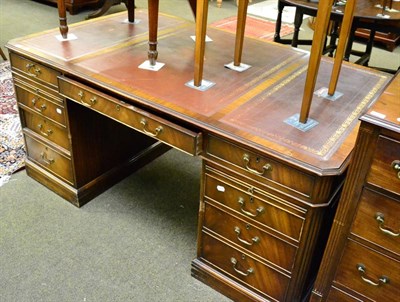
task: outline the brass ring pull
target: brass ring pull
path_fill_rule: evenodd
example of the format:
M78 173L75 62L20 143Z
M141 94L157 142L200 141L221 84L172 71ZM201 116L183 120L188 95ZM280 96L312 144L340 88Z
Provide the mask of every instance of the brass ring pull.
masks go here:
M147 125L148 125L147 121L143 118L140 122L143 127L142 131L146 134L152 137L156 137L163 131L163 127L162 126L158 126L155 130L154 133L146 129Z
M38 124L38 128L39 128L41 134L47 137L53 133L54 132L50 129L49 129L45 131L44 131L43 127L44 128L43 124Z
M50 165L54 163L55 161L56 160L47 158L47 154L43 152L42 153L41 151L40 156L42 160L45 164Z
M397 172L397 178L399 178L400 180L400 160L395 160L391 163L391 167Z
M97 103L97 99L96 96L94 96L89 100L90 104L85 102L84 100L84 96L85 96L83 91L81 89L78 93L78 95L80 98L80 102L85 106L90 108L91 107Z
M31 101L34 109L39 112L43 112L47 107L46 104L43 104L39 107L36 106L38 101L39 101L40 98L38 98L34 97Z
M246 272L244 272L240 270L236 267L238 261L233 257L231 258L231 262L233 265L233 269L239 274L246 277L253 273L254 273L254 269L250 267Z
M377 212L375 215L375 217L378 222L378 226L379 228L384 234L395 237L399 237L400 236L400 232L396 232L389 228L384 226L384 214Z
M379 286L383 284L388 284L389 282L389 278L385 276L381 276L376 283L375 281L374 281L368 278L368 277L366 274L366 269L364 265L359 263L359 264L356 265L357 269L360 273L360 276L363 281L371 285L375 286Z
M41 73L41 71L39 67L37 67L35 68L36 65L32 63L28 63L26 66L26 67L28 74L29 75L35 77L39 76ZM33 74L31 70L33 69Z
M237 239L242 243L248 246L252 246L254 243L258 243L260 241L259 237L256 236L251 239L252 241L250 242L244 239L240 238L241 230L239 227L235 226L234 230L237 235Z
M266 164L262 167L263 171L261 171L261 172L255 169L250 167L250 157L248 154L244 154L243 156L243 160L245 164L245 168L250 172L257 175L262 176L266 171L270 171L272 170L272 166L268 163Z
M265 211L264 207L261 206L256 209L256 213L254 215L253 213L248 211L244 209L245 203L244 199L241 197L239 197L238 202L240 204L240 208L242 212L248 216L252 217L256 217L261 214Z

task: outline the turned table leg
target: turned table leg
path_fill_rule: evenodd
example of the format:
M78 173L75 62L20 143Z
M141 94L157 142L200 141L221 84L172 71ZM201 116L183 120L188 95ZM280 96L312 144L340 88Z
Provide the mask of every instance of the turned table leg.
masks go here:
M156 61L158 56L157 45L157 40L158 22L159 0L148 0L148 4L149 24L149 45L148 56L149 64L152 66L156 65Z
M57 4L59 16L59 21L60 25L59 27L61 35L65 40L67 38L68 30L66 14L66 11L65 0L57 0Z

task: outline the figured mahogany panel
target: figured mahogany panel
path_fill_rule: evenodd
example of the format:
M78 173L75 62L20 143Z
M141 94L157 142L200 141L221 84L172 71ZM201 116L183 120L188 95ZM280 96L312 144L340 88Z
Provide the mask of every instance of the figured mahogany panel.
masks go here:
M294 242L299 241L301 235L304 219L299 215L300 213L281 204L278 198L272 195L267 196L263 196L257 193L258 189L250 186L246 187L228 180L222 177L206 175L205 184L205 190L204 195L218 203L227 207L244 218L252 220L271 231L278 234L286 236L290 239L295 240Z
M348 288L375 301L396 301L400 294L400 262L394 259L375 252L351 240L349 240L345 249L342 260L340 261L334 281L339 287L339 284Z
M400 167L400 141L392 139L388 137L380 136L378 140L378 146L375 153L371 166L370 172L367 176L367 182L395 193L400 195L400 168L395 169L396 161Z
M218 269L223 271L232 278L260 292L264 295L268 296L280 301L284 301L286 291L290 280L289 276L285 275L258 261L252 257L233 248L204 232L202 241L203 251L202 256L207 261L215 265Z
M357 212L352 225L351 231L353 234L373 243L380 247L388 250L400 256L400 201L393 199L381 194L368 189L364 189L360 201Z

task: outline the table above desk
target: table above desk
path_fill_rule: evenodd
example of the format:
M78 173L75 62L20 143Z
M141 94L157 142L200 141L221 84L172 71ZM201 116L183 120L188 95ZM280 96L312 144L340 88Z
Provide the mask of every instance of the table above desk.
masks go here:
M200 91L184 86L192 78L194 41L189 37L194 34L194 24L175 18L161 16L159 24L159 60L167 65L157 72L137 68L146 59L147 35L147 14L138 10L139 25L122 23L126 17L124 13L96 20L96 26L86 22L71 26L71 32L77 36L76 40L60 42L55 37L57 29L12 42L7 46L14 51L27 54L64 71L68 77L76 77L108 90L125 101L178 119L195 127L208 130L266 152L278 153L285 157L291 157L294 164L308 166L310 170L323 174L343 169L343 162L351 149L352 136L348 143L347 152L341 149L357 123L357 119L379 93L391 76L349 64L344 64L337 90L345 94L342 98L334 102L315 96L309 117L319 122L318 127L303 133L283 121L300 111L301 95L309 53L280 45L247 38L244 53L244 62L253 66L245 72L239 73L223 67L233 55L234 35L210 27L208 34L214 41L207 44L204 78L216 82L216 86L206 91ZM324 57L316 87L327 87L332 61Z

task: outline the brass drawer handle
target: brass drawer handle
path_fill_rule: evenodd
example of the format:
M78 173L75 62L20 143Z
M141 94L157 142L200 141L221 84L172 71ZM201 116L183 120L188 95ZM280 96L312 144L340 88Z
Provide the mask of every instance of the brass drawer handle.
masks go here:
M46 104L43 104L39 107L36 106L38 101L41 99L39 98L34 97L31 101L34 109L39 112L43 112L47 107Z
M395 160L391 163L391 167L397 172L397 178L399 178L400 180L400 160Z
M363 281L369 284L374 286L378 286L389 283L389 278L385 276L383 276L379 277L378 281L376 282L370 279L366 274L366 270L365 265L364 265L360 263L356 265L357 269L360 273L360 276Z
M236 267L238 261L233 256L231 259L232 266L233 264L233 269L239 274L246 277L253 273L254 273L254 269L250 267L246 272L244 272L240 270Z
M38 124L38 128L39 128L41 134L47 137L53 133L54 132L50 129L46 130L44 130L44 128L43 124Z
M41 151L40 156L42 160L45 164L50 165L54 163L55 161L56 160L47 158L47 154L43 152L42 153Z
M80 102L85 106L90 108L91 107L97 103L97 99L96 96L94 96L89 100L90 104L84 101L85 94L84 93L81 89L78 93L78 95L80 98Z
M39 76L41 73L41 71L39 67L35 67L36 65L32 63L28 63L26 66L27 71L30 76L35 77ZM33 74L32 72L33 69Z
M163 131L163 127L162 126L158 126L155 130L154 133L146 129L148 124L146 120L147 119L143 119L145 118L141 119L140 124L143 126L142 131L146 134L152 137L156 137Z
M258 243L260 241L259 237L256 236L251 239L252 241L250 242L244 239L240 238L241 233L241 229L239 227L235 226L234 230L237 235L237 239L242 243L248 246L252 246L254 243Z
M254 215L253 213L248 211L244 209L245 203L244 199L241 197L239 197L238 202L240 204L240 208L242 212L248 216L252 217L256 217L261 214L265 211L264 207L261 206L256 209L256 213Z
M244 154L243 156L243 160L245 164L245 168L252 173L257 175L261 176L267 171L272 171L272 167L271 164L268 163L266 164L262 167L263 171L261 171L261 172L255 169L250 167L250 157L248 154Z
M375 217L378 222L378 226L379 228L384 234L389 235L394 237L398 237L400 236L400 232L396 232L391 229L392 228L386 227L384 225L384 214L377 212L375 215Z

